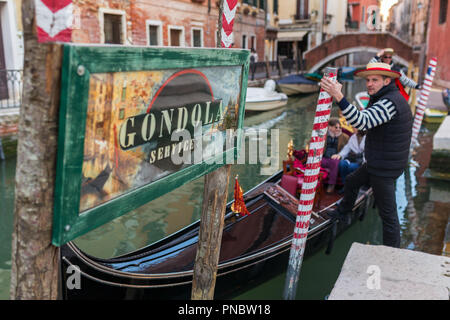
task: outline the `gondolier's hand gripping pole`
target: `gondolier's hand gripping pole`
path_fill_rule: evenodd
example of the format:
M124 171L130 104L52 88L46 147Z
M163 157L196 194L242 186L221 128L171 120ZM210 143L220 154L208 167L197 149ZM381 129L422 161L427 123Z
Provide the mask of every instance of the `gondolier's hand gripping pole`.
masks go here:
M323 77L320 83L321 88L331 96L334 98L337 103L338 103L345 97L342 93L342 84L336 81L333 81L326 77Z

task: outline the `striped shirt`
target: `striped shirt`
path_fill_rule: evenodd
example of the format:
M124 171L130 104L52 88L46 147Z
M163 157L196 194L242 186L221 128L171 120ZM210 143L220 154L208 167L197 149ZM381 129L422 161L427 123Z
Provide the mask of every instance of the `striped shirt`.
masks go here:
M359 130L369 130L373 128L381 125L390 121L394 117L397 112L395 106L390 100L386 99L382 99L373 104L370 108L365 109L361 111L357 107L350 103L344 98L338 103L342 112L348 123Z
M413 80L407 77L404 72L400 69L400 76L399 80L403 87L417 88L417 86L418 84ZM369 63L374 63L379 62L381 61L380 57L376 56L369 61ZM393 64L393 63L390 64L392 70Z

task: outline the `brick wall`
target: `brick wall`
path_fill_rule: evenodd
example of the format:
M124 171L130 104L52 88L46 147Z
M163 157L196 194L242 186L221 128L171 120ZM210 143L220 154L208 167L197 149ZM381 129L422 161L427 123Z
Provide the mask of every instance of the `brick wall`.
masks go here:
M164 46L169 45L169 26L173 26L177 28L184 29L184 41L186 46L191 46L191 32L192 28L202 29L203 33L203 45L206 47L215 47L215 31L218 19L218 12L215 1L212 1L211 9L208 13L208 8L207 1L200 3L189 0L139 1L131 1L109 0L100 1L86 0L74 0L73 2L80 14L80 24L81 28L73 30L72 37L72 42L83 43L102 43L102 34L101 12L116 14L124 13L125 19L125 33L126 40L123 44L140 45L147 45L148 37L146 21L159 22L162 28Z
M13 135L17 134L19 119L19 110L16 108L8 110L0 110L0 138L6 136Z
M325 42L321 45L305 53L305 57L308 69L312 67L321 60L334 53L342 50L354 47L358 47L362 45L377 48L384 48L389 47L394 49L397 55L408 61L412 60L417 63L418 56L413 54L412 47L387 33L351 33L343 35L339 35Z
M73 0L74 5L80 16L80 28L72 31L72 41L78 43L102 43L102 23L101 12L110 13L122 13L125 17L125 39L124 44L137 45L148 45L148 23L161 25L162 46L169 46L170 28L183 30L183 40L186 47L192 47L192 29L202 30L203 40L203 47L216 47L216 28L218 21L218 14L217 1L211 1L211 7L208 9L208 1L194 0L135 1L105 0L101 1L87 0ZM256 36L256 49L261 61L264 56L264 39L265 35L264 14L263 10L252 8L249 14L243 14L241 7L236 14L234 29L236 49L242 47L241 39L243 34Z
M434 83L442 87L450 88L450 55L449 51L450 29L450 3L447 9L446 22L439 24L439 12L440 10L439 5L440 1L431 1L431 7L430 24L428 32L428 48L426 65L433 56L437 56L438 63Z

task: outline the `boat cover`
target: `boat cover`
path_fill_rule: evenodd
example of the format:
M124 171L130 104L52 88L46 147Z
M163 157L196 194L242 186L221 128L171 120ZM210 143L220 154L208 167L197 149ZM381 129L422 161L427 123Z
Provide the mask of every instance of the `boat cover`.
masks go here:
M304 75L289 75L277 81L278 84L306 84L317 85L317 83L318 82L307 79Z

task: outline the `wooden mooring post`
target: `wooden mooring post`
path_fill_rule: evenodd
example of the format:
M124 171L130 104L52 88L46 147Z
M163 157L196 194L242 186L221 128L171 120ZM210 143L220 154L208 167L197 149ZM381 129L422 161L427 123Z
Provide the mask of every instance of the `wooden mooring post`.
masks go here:
M224 224L224 217L226 208L227 194L231 171L231 165L226 165L205 176L205 184L204 189L202 211L196 257L194 266L191 296L191 300L212 300L214 297L214 292ZM231 10L237 5L237 0L220 0L217 42L217 47L231 47L230 39L222 39L222 31L227 35L226 31L222 30L222 19L226 18L231 29L233 25L235 11ZM227 1L225 9L223 2Z
M216 280L218 262L220 253L221 243L226 205L228 187L231 169L231 165L227 165L205 176L205 182L202 211L198 243L194 269L191 298L193 300L212 300L214 297L214 292Z
M12 268L11 273L10 296L11 300L20 299L28 300L40 299L53 300L59 298L59 248L52 245L53 200L56 169L57 130L60 86L60 74L62 58L62 45L52 43L39 43L36 35L35 18L35 0L23 0L22 4L23 28L25 49L23 98L21 108L18 133L14 222L12 238Z

